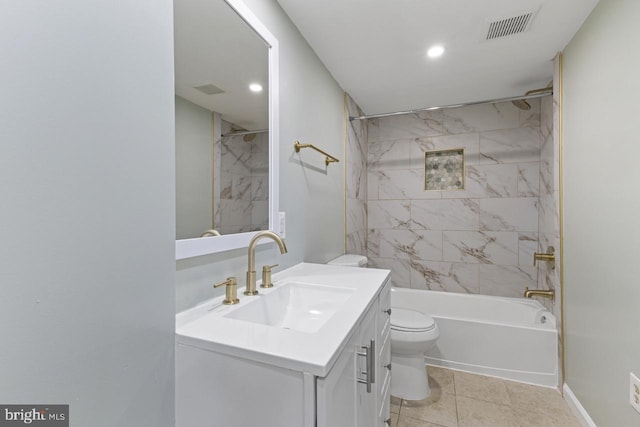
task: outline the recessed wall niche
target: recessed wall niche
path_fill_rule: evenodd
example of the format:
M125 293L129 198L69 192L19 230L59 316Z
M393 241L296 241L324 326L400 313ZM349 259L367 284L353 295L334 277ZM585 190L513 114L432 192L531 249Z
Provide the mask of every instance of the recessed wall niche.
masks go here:
M436 190L460 190L464 189L465 183L464 177L465 173L464 162L464 149L454 149L430 151L425 153L425 191Z

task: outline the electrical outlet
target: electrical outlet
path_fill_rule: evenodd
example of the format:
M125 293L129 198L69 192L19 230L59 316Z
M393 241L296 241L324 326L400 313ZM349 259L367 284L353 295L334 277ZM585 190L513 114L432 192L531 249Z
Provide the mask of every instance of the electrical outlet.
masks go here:
M630 373L630 404L636 411L640 413L640 379L632 373Z
M281 238L286 238L286 217L285 212L279 212L279 234Z

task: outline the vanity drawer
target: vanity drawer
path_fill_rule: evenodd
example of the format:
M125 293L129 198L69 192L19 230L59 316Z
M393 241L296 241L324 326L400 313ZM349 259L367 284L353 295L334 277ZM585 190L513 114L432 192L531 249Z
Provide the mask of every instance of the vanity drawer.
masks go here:
M381 427L388 427L391 425L390 418L391 420L390 405L390 381L392 376L388 375L383 387L382 392L379 396L380 396L381 400L379 403L380 411L378 415L378 425Z
M383 340L386 334L387 334L390 327L391 305L391 299L390 290L391 286L389 280L385 285L379 295L378 302L377 319L377 323L376 328L379 333L379 338Z
M379 348L378 354L376 356L377 364L378 380L377 378L378 395L381 396L386 383L390 382L391 374L391 354L390 349L391 345L389 330L387 334L381 342L384 343Z

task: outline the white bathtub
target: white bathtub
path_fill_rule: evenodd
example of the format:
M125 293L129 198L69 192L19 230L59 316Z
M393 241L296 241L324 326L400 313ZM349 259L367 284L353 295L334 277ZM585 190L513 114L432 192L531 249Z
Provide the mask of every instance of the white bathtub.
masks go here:
M434 318L440 330L440 337L434 347L425 354L426 364L445 367L544 386L558 387L558 341L555 317L536 301L527 299L509 298L397 288L391 288L391 306L406 308L427 313Z

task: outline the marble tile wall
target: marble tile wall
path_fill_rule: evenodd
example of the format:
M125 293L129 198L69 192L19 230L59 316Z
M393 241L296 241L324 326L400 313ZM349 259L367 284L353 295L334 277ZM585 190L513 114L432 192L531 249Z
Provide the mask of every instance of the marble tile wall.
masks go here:
M555 297L553 301L545 299L540 301L557 317L558 333L560 343L558 347L560 351L559 358L561 367L562 353L562 318L561 314L562 300L561 283L560 276L561 272L560 233L560 146L559 123L559 96L557 89L552 97L542 97L541 108L541 128L542 142L540 158L540 192L539 215L539 250L545 252L550 245L554 247L556 256L555 269L551 268L551 264L543 262L538 265L538 289L551 289L555 291ZM554 59L554 88L559 87L559 58Z
M512 103L496 103L368 120L367 204L368 210L368 255L371 265L392 270L392 279L397 286L425 289L516 297L522 297L525 287L538 287L538 269L533 266L533 254L539 247L539 225L541 214L541 153L543 138L541 127L541 102L537 99L530 101L533 109L526 111L518 110ZM424 191L424 159L426 151L464 147L466 174L465 190Z
M223 234L227 234L257 230L268 229L268 168L269 164L268 147L268 133L259 133L250 141L243 135L222 137L214 143L214 156L219 156L219 161L214 161L214 186L214 227ZM233 124L222 120L222 134L230 132Z
M346 170L346 235L345 249L347 253L367 255L367 160L368 150L366 121L349 121L347 118L346 131L345 164ZM346 111L348 116L358 116L364 114L348 94L345 94Z
M540 169L540 179L541 187L539 209L539 250L545 252L549 246L553 246L556 252L556 268L552 269L550 263L540 263L538 270L538 288L543 289L553 289L559 291L559 273L560 269L559 256L559 192L555 183L558 179L557 165L559 152L553 125L554 108L554 100L550 97L545 97L542 101L542 143ZM547 308L554 309L549 302Z

